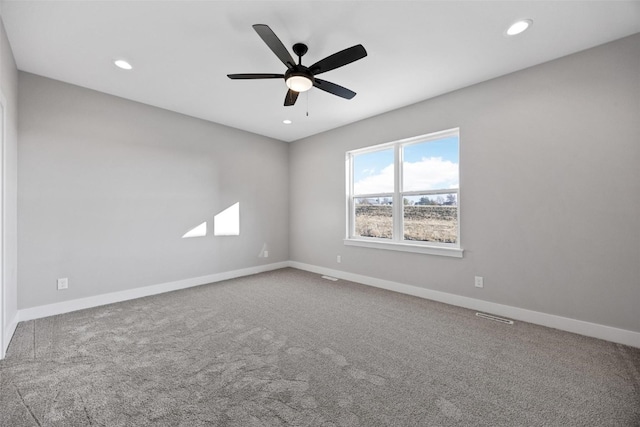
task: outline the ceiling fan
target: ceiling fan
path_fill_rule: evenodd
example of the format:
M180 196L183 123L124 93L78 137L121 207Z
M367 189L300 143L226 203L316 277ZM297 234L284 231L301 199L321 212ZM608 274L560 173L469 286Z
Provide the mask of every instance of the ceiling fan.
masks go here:
M307 53L308 48L305 44L297 43L293 45L293 51L298 57L297 65L283 44L269 26L262 24L257 24L252 27L267 45L286 66L287 70L282 74L253 73L249 74L228 74L229 79L270 79L283 78L288 88L284 103L285 107L294 105L300 92L308 91L312 86L337 96L347 99L352 99L356 93L342 86L314 77L317 75L343 66L367 56L365 48L359 44L343 50L325 58L308 67L301 65L301 58Z

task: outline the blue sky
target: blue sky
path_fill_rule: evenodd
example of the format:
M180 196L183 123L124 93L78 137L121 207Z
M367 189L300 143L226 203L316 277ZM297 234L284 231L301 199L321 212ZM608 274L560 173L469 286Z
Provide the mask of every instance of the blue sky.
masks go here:
M458 136L453 136L425 143L414 144L404 147L404 172L405 190L425 190L439 188L456 188L458 184L458 165L459 161L458 146ZM354 185L357 193L364 194L370 193L393 192L393 148L359 155L354 157Z
M355 156L353 164L354 178L354 182L359 182L370 176L380 174L382 170L388 167L393 167L394 157L394 153L392 148L389 149ZM392 189L393 191L393 183L391 183Z
M435 157L439 157L446 161L457 163L459 162L458 143L458 136L453 136L451 137L445 138L421 144L416 144L405 147L404 152L404 158L405 162L415 162L419 161L423 158Z

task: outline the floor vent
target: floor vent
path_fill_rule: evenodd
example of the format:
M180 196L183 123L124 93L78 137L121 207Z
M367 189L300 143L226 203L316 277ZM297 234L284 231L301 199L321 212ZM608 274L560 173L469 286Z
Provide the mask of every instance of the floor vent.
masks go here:
M334 277L323 275L324 276L320 276L324 279L330 280L333 281L338 281L338 279Z
M513 321L508 319L502 318L488 314L476 312L476 316L486 319L495 321L506 324L513 325L514 323Z

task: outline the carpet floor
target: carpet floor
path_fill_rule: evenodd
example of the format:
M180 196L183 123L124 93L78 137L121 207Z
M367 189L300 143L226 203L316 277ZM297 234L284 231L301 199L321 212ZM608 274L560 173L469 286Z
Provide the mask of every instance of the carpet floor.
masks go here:
M521 322L507 325L476 317L473 311L344 281L330 282L314 274L289 268L198 287L20 323L4 360L0 362L0 426L29 426L457 426L640 426L640 350L616 344Z

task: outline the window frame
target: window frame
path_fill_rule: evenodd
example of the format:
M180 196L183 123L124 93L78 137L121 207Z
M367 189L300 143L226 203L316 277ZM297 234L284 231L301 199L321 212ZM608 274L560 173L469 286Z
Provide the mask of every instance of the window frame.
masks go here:
M461 246L461 233L460 220L461 208L460 185L455 189L415 190L403 191L403 148L408 146L442 139L453 136L458 137L458 160L460 156L460 128L454 128L348 151L345 155L346 201L346 224L344 245L354 246L455 257L462 258L464 251ZM428 196L440 194L456 194L457 218L457 236L456 243L431 242L423 241L409 241L404 239L404 198L408 196L424 195ZM394 157L394 189L393 193L354 194L354 172L353 161L355 156L384 150L393 147ZM392 210L393 230L391 239L374 237L360 236L355 235L355 199L392 198ZM460 159L458 165L458 178L460 174Z

